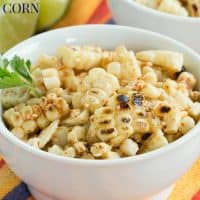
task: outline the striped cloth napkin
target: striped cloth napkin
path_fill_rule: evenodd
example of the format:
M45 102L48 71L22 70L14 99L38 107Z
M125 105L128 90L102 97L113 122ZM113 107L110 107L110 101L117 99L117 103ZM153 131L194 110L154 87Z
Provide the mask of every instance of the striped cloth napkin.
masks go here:
M84 24L91 24L95 23L97 24L101 24L105 23L114 24L111 14L108 9L106 2L106 0L73 0L68 13L54 28L73 25ZM1 156L0 158L0 200L33 200L33 198L29 192L26 185L11 171ZM200 160L198 160L190 170L176 183L174 188L168 200L200 200Z

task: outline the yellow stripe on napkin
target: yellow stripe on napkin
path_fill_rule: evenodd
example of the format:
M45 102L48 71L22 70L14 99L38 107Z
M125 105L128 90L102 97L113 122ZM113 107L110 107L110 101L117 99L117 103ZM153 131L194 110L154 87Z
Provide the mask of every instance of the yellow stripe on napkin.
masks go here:
M9 166L5 165L0 169L0 199L1 199L20 183L20 181L13 173L8 167Z
M200 160L198 160L195 164L181 179L177 181L176 185L168 200L191 200L194 195L194 194L198 192L200 188Z

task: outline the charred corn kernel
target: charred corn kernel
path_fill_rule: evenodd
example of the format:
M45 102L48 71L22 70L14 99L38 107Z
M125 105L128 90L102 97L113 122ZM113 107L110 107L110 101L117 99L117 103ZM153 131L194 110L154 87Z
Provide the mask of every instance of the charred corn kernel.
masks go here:
M151 135L142 145L140 151L140 153L145 153L159 148L164 146L168 144L168 142L166 138L161 130L160 130L156 132Z
M121 145L120 145L119 149L122 153L123 155L128 156L132 156L136 155L136 154L139 149L138 144L132 140L130 139L126 139L126 141L125 139Z
M121 113L116 116L115 117L115 121L118 133L123 135L124 134L128 136L129 138L133 133L134 131L132 125L131 126L132 122L132 116L128 113Z
M170 135L166 134L165 136L168 141L168 143L170 143L180 138L183 134L180 132L177 133L172 135L173 134L168 134Z
M15 111L21 112L19 111L24 108L26 105L25 103L21 103L15 106Z
M103 55L102 64L107 64L111 62L119 62L121 66L121 79L127 80L131 80L139 78L141 76L141 72L140 68L133 51L130 51L128 50L123 46L116 48L114 52L107 52L105 51Z
M96 88L91 88L91 89L87 91L86 95L83 96L81 100L81 105L82 105L86 108L90 110L92 112L93 112L98 108L102 107L108 100L108 96L102 89Z
M124 140L128 138L128 135L127 134L122 132L122 133L118 135L112 139L110 141L111 146L115 147L119 147Z
M156 9L158 6L160 2L160 0L137 0L135 1L146 6L152 8Z
M152 72L154 73L147 73L143 76L143 80L148 83L152 84L156 84L158 80L157 77L156 73Z
M190 93L190 97L193 101L198 102L200 102L200 92L198 91L191 91Z
M76 109L81 109L82 107L82 105L81 100L84 94L80 92L74 92L76 93L72 93L72 98L71 96L72 104L73 108Z
M71 76L67 76L67 77L64 81L64 88L68 89L69 91L73 91L73 92L77 91L80 84L80 79L74 75L69 75Z
M39 69L34 69L31 73L33 80L36 85L41 91L41 92L45 93L45 88L43 83L42 70L38 68Z
M186 1L187 5L187 7L186 7L188 11L190 16L195 17L200 17L200 6L199 2L200 4L199 0L188 0L190 1Z
M193 120L194 119L188 116L186 116L182 118L181 121L179 129L180 132L184 134L188 132L190 130L195 126L195 121Z
M109 116L104 116L100 117L100 116L95 118L95 125L97 129L102 129L111 128L115 126L115 122L112 116L108 115Z
M91 123L93 123L97 138L98 138L102 141L108 141L117 135L117 130L115 127L114 114L114 110L110 107L101 107L103 108L96 109L94 115L91 119Z
M41 115L43 110L42 109L39 105L32 105L32 109L33 113L32 118L37 118Z
M43 54L44 55L40 55L36 64L32 69L32 70L35 69L39 68L41 69L50 68L54 68L59 66L60 64L59 60L58 58L54 56L50 56Z
M63 116L67 115L70 111L69 106L65 100L63 98L59 97L55 100L54 106L55 105L58 110L61 114Z
M39 145L40 141L40 139L36 137L32 138L31 138L27 141L27 145L28 144L38 149L40 149Z
M156 8L160 11L166 12L172 14L183 16L188 16L188 12L182 5L180 1L176 0L162 0L158 8Z
M196 102L192 104L189 109L189 114L196 119L197 122L200 118L200 102Z
M145 134L138 133L134 133L131 137L131 139L132 139L138 143L142 143L143 138L143 134L144 136Z
M24 121L22 125L22 127L24 130L26 134L28 134L36 132L37 128L37 124L36 121L32 120L26 120L28 121Z
M177 86L178 86L176 82L175 81L170 79L166 79L163 83L163 88L165 91L166 92L170 95L172 95L176 94L177 90Z
M96 134L96 129L94 125L95 124L91 124L89 127L86 137L86 141L87 140L89 144L93 144L94 143L99 142L99 140Z
M55 144L59 146L64 147L66 145L67 145L68 138L69 128L62 126L60 127L58 127L53 137L52 136L52 140L53 144Z
M53 103L57 98L57 97L56 93L49 93L45 96L47 97L47 101L51 103Z
M33 115L33 111L31 106L29 105L30 106L25 106L20 110L21 116L22 116L24 120L29 120L34 118Z
M109 151L106 155L106 159L116 159L120 158L120 157L119 153L110 151L110 153Z
M121 76L121 66L119 62L114 62L110 63L106 66L107 72L112 74L119 78L120 80Z
M30 97L30 93L28 89L23 87L13 87L15 88L11 88L3 89L1 93L1 100L3 107L7 109L8 108L12 107L18 104L26 102Z
M78 109L72 109L70 112L70 116L63 120L62 123L64 125L70 126L77 125L83 125L87 123L89 119L89 114L88 110L84 110L82 111Z
M39 148L44 148L47 143L51 140L57 129L58 128L59 120L55 120L57 121L54 121L47 127L41 131L38 137L39 139Z
M52 147L48 148L48 152L56 155L64 156L65 154L61 147L57 145L53 145Z
M115 137L118 135L117 129L115 128L109 128L105 129L101 129L97 131L97 136L101 141L106 142Z
M160 130L162 126L160 118L156 116L153 114L154 115L149 115L148 118L149 125L150 127L150 132L156 132L159 128Z
M47 106L46 110L45 115L47 119L47 120L52 121L56 120L60 118L60 114L57 109L55 105L51 104Z
M173 95L174 100L176 101L179 106L178 107L182 110L187 110L192 104L193 103L189 97L184 95L181 91L177 91L176 94Z
M74 144L74 148L75 148L77 154L81 156L82 155L86 152L87 152L87 150L86 143L84 142L78 142Z
M55 77L49 77L43 78L44 84L47 90L49 90L55 88L59 88L61 84L60 81L59 77L53 76Z
M92 160L90 159L95 159L91 153L85 153L80 157L83 159L87 159Z
M90 151L95 158L105 158L107 154L107 153L111 151L111 146L107 145L109 144L103 143L96 143L92 145L90 149Z
M118 126L117 128L118 134L123 134L123 133L129 137L133 135L134 131L134 130L133 126L129 124L130 125L126 125Z
M171 105L167 102L165 101L161 101L163 102L159 102L156 106L154 110L155 115L161 117L167 114L173 109Z
M186 84L187 88L191 90L192 89L195 87L197 81L193 74L192 74L188 72L182 72L179 76L177 80L179 82L184 82L182 83Z
M92 88L97 88L103 90L109 96L117 89L119 88L119 82L117 78L113 75L109 73L107 73L104 69L100 68L94 68L90 70L88 75L82 80L81 91L85 93L86 92Z
M11 109L6 110L3 114L4 119L6 123L10 126L12 126L12 122L10 118L15 112L15 109L13 108L9 108Z
M137 59L144 61L149 61L156 65L158 65L162 67L166 70L170 72L177 72L181 71L181 69L183 65L183 55L180 53L171 51L159 50L149 50L145 51L142 51L137 53L136 55Z
M163 120L165 123L164 129L165 133L169 134L173 134L177 133L179 126L180 128L181 117L181 113L178 109L174 109L172 110L167 114L165 115Z
M149 123L147 119L137 119L133 121L133 126L134 132L139 133L145 133L150 131L150 128Z
M56 95L58 97L62 97L64 93L65 94L68 92L62 88L52 88L54 89L49 89L51 90L47 91L47 96L48 94L52 94L52 93Z
M106 106L107 107L103 107L95 110L95 114L94 112L95 115L100 117L102 114L102 116L106 116L109 115L114 116L114 109L113 111L112 107Z
M29 99L26 103L28 105L32 105L30 106L34 105L42 103L41 102L41 98L33 98Z
M43 77L46 77L44 78L49 77L58 77L59 76L58 71L54 68L49 68L42 70L42 72L41 72Z
M20 113L18 112L14 112L10 117L10 121L12 126L15 127L21 127L24 122L24 121Z
M154 73L155 72L153 68L151 66L147 66L145 65L142 69L142 74L145 75L150 73Z
M66 149L65 147L64 153L66 157L71 157L72 158L76 157L76 151L74 147L67 147Z
M75 46L65 46L58 49L58 55L62 60L65 66L71 68L78 70L87 70L96 66L98 66L101 60L102 55L101 52L102 51L100 48L96 47L85 46L81 47Z
M146 86L142 89L141 93L146 97L148 98L155 99L159 98L160 94L161 96L160 90L151 84L146 84Z
M85 127L80 126L77 126L73 127L72 131L68 133L68 137L67 140L68 138L68 143L73 144L85 139L86 135L86 131Z
M37 118L36 122L39 128L42 129L46 128L50 123L50 122L46 117L44 114L42 114Z
M23 140L23 138L24 140L26 135L25 132L22 128L18 127L16 127L11 130L11 131L13 134L14 135L18 138Z

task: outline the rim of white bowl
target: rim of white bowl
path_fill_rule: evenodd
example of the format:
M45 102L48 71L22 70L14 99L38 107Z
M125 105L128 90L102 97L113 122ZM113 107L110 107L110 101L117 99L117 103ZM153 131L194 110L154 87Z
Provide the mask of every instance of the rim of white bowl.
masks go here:
M121 165L129 163L138 162L156 157L168 152L172 150L185 143L197 134L198 130L200 130L200 122L197 123L193 129L192 129L186 134L177 140L159 149L146 153L130 157L116 159L110 160L90 160L74 158L64 157L52 154L42 150L37 149L27 144L19 139L10 132L4 124L3 119L2 121L0 117L0 134L7 140L28 152L35 155L48 160L52 160L58 162L62 162L68 164L92 165L104 166L117 165L115 164ZM126 26L114 25L80 25L78 26L74 26L62 28L57 29L42 33L25 40L12 48L5 53L5 57L18 48L24 45L24 46L33 39L41 38L45 35L55 33L53 32L67 31L75 29L80 30L80 29L89 30L97 29L102 30L102 29L111 30L115 29L117 30L122 29L125 31L134 31L147 34L158 37L158 38L167 40L184 49L190 54L194 57L200 61L200 56L193 50L182 43L161 34L150 31L143 29L135 28ZM2 108L0 105L0 113L2 113Z
M134 1L136 0L122 0L125 2L129 4L130 5L142 10L143 11L147 12L154 15L158 17L169 18L167 19L171 18L172 20L183 21L187 22L194 23L200 22L200 17L183 16L179 16L172 14L164 12L151 8L145 6L136 2Z

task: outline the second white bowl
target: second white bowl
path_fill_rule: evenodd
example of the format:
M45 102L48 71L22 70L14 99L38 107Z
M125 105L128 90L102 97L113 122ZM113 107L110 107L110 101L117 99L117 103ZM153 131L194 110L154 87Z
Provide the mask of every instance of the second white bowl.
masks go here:
M200 18L185 17L172 15L151 9L134 2L134 0L109 0L109 6L116 22L121 25L126 25L133 26L150 30L164 34L174 38L186 44L192 48L200 53L200 44L199 46L200 38Z

